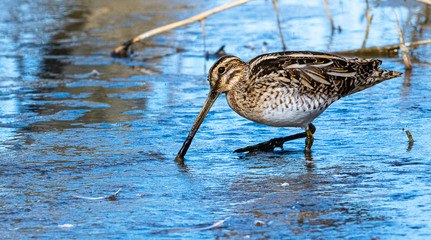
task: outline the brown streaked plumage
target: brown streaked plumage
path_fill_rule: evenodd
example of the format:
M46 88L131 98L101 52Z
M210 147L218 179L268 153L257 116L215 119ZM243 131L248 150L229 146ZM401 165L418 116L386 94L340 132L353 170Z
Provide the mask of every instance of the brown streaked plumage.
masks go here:
M309 152L313 143L314 126L310 123L334 102L342 97L364 90L385 80L401 76L401 73L378 68L382 61L375 59L347 58L331 54L307 51L290 51L266 54L258 56L246 62L234 56L223 56L210 69L208 78L211 88L209 95L189 134L177 156L177 160L182 161L197 130L214 102L221 93L225 93L230 107L241 116L255 122L276 127L300 127L305 128L306 146L304 151Z

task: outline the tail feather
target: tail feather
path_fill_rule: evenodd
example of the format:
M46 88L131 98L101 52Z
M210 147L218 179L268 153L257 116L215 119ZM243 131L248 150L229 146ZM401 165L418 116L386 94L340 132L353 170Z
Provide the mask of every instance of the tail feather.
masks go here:
M402 76L402 74L401 72L393 71L388 70L379 68L376 72L377 72L377 76L375 76L376 80L379 79L383 79L380 81L382 81L398 77ZM374 76L374 73L373 74Z
M347 91L345 95L349 95L363 90L373 86L382 82L386 80L402 76L402 73L396 71L392 71L380 68L382 61L378 59L349 58L345 59L352 65L355 70L357 74L354 83L352 84L353 88Z
M392 71L380 68L378 68L374 70L372 74L365 78L359 78L360 83L356 85L354 89L350 92L347 94L349 95L363 90L369 88L386 80L402 76L402 72Z

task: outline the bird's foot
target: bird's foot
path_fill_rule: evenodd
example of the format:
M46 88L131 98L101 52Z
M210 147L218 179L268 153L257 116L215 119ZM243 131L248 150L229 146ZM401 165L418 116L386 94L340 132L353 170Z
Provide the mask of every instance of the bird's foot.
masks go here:
M296 134L290 136L279 138L275 138L265 142L243 148L238 149L233 152L235 153L250 152L254 152L258 151L267 152L273 151L276 147L280 147L283 151L283 145L285 142L301 138L307 138L305 152L311 153L311 148L313 141L314 137L313 139L312 133L314 133L316 129L314 125L310 123L309 125L309 129L305 132Z
M243 148L238 149L234 151L235 153L250 152L260 151L267 152L273 151L276 147L279 147L283 149L283 145L286 140L283 140L286 138L275 138L268 141L254 145L253 145Z

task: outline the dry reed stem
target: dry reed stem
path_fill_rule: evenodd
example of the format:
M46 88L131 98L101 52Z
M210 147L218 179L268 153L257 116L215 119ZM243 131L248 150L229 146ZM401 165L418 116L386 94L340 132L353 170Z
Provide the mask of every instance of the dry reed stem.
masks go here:
M204 49L206 49L206 41L205 26L205 19L204 19L200 20L200 21L202 29L203 41Z
M200 21L202 29L202 34L204 39L205 39L205 35L206 37L205 32L205 19L204 19L200 20Z
M163 230L158 232L154 232L151 234L164 234L174 232L182 232L199 231L203 231L210 230L216 228L220 228L222 227L224 222L230 219L230 217L228 217L211 225L206 227L187 228L180 228Z
M135 43L147 38L185 25L199 21L206 18L211 15L234 7L251 1L252 0L239 0L237 1L222 5L199 14L184 20L176 22L156 28L149 31L145 32L134 38L130 40L125 42L120 46L115 49L111 54L111 56L116 57L128 57L129 55L127 51L130 46Z
M409 133L411 132L407 130L405 131L407 136L409 140L409 143L414 143L414 140L411 133Z
M323 0L325 9L329 19L331 26L332 31L336 30L335 29L335 26L333 21L332 16L330 12L330 10L328 6L327 0Z
M278 25L279 32L282 43L283 49L283 51L286 51L286 47L283 36L282 32L281 25L280 21L278 8L276 0L274 0L272 1L276 12L277 21Z
M342 55L369 55L377 53L382 53L386 52L395 51L399 49L400 48L400 44L392 44L394 45L389 45L377 47L370 47L358 49L342 51L340 51L334 52ZM421 40L423 41L418 41L405 43L405 46L408 47L423 45L427 44L431 44L431 40Z
M400 44L400 48L402 55L403 60L405 65L405 69L407 70L411 70L412 68L412 64L410 58L409 51L406 46L405 43L402 31L399 24L398 17L396 17L397 24L399 37Z
M431 5L431 0L417 0L417 1L427 4Z
M76 198L91 200L98 200L105 199L112 200L116 200L116 199L118 195L121 190L121 188L113 194L109 195L110 196L94 197L88 197L76 195L73 196Z
M366 12L367 26L364 38L362 45L362 48L365 48L366 43L369 33L369 31L371 23L373 16L370 16L369 3L369 2L370 1L366 0Z

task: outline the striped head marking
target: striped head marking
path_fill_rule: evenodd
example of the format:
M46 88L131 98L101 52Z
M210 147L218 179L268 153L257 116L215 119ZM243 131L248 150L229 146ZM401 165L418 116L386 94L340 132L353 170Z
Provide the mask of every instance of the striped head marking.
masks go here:
M220 93L225 93L229 91L241 78L246 67L246 63L239 58L234 56L224 56L217 60L211 68L209 72L208 80L212 89Z

